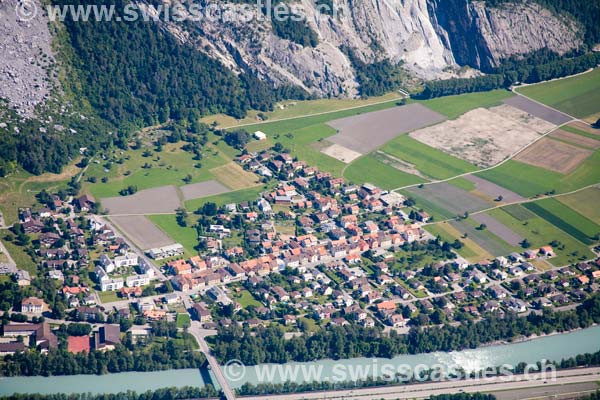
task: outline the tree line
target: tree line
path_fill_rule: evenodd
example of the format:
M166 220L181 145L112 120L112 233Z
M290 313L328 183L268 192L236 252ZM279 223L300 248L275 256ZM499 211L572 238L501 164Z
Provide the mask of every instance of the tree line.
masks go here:
M486 91L502 88L507 88L516 83L534 83L567 76L583 72L600 64L600 53L590 53L570 58L561 59L555 54L549 59L545 50L531 55L523 60L519 60L514 57L504 61L502 65L492 70L489 74L470 78L456 78L426 82L423 91L414 97L427 99L444 96L475 92Z
M213 385L209 384L202 387L194 387L188 386L179 388L173 387L157 389L138 394L132 391L122 392L114 394L102 394L80 393L66 394L62 393L56 394L15 394L8 396L2 397L3 400L162 400L164 399L177 400L220 397L221 392L215 389Z
M219 335L215 338L214 351L218 360L222 363L232 359L238 359L248 366L264 363L285 363L290 361L305 362L328 358L343 359L358 357L377 357L390 358L402 354L415 354L442 351L446 352L478 347L484 344L502 340L513 340L520 337L568 331L579 328L585 328L600 322L600 296L596 295L583 303L574 310L559 312L546 310L540 315L532 313L525 317L508 314L503 318L492 315L478 322L465 322L456 326L446 325L428 328L414 328L406 335L399 335L393 331L389 334L384 334L380 328L366 328L353 324L341 327L329 326L310 334L305 334L286 340L282 331L276 327L264 327L252 331L247 327L235 326L220 328Z
M156 371L172 369L201 368L205 363L206 359L202 353L193 351L189 346L179 343L172 339L159 343L154 343L148 346L133 344L129 333L123 344L117 344L114 350L108 351L91 350L89 353L85 352L76 354L70 353L62 343L58 349L50 349L46 355L36 351L27 351L5 356L4 361L1 365L0 372L2 376L45 376L91 374L102 374L132 371Z

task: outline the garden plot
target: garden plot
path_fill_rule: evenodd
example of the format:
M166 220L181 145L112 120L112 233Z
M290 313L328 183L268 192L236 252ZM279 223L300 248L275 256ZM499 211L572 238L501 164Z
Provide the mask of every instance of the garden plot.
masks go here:
M524 239L521 235L517 234L508 227L497 220L491 216L485 213L473 215L473 218L477 223L486 225L486 229L506 242L512 246L518 246Z
M177 190L175 186L162 186L155 188L141 190L133 195L116 197L105 198L101 199L101 206L106 209L109 215L137 215L168 213L174 212L177 208L182 207Z
M361 154L366 154L378 148L400 134L444 121L446 117L429 109L421 104L412 104L408 105L357 115L328 122L327 124L339 132L328 138L329 141Z
M586 149L548 138L544 138L522 152L515 157L515 160L520 161L535 166L560 173L565 174L569 173L576 169L580 164L592 154L592 151Z
M457 119L412 132L410 136L425 144L482 167L490 167L504 160L522 148L539 138L541 134L553 129L554 125L532 115L508 105L502 105L489 109L479 108L466 113Z
M563 113L545 106L520 95L518 95L504 100L504 103L519 109L536 117L544 120L556 125L562 125L572 120L571 117Z
M334 158L347 164L362 156L362 154L341 145L335 143L331 145L322 149L321 152L329 156Z
M156 226L145 216L114 216L109 218L119 230L126 236L134 242L137 246L143 250L147 250L153 248L165 246L174 243L173 239L172 239Z
M491 207L493 205L479 198L462 189L444 182L426 185L421 188L413 188L407 189L407 192L416 194L419 197L425 198L434 205L448 211L453 215L462 215L466 212L471 212L483 210Z
M180 188L183 195L184 201L216 195L232 191L226 187L222 184L214 180L209 181L201 182L182 186Z
M503 187L479 177L474 175L467 175L463 177L475 184L476 188L475 190L493 199L496 199L502 196L502 202L515 202L519 201L524 200L524 197Z
M592 149L596 149L600 148L600 141L592 138L574 133L559 129L551 134L550 136L559 140L568 142L572 144ZM600 135L597 137L600 139Z

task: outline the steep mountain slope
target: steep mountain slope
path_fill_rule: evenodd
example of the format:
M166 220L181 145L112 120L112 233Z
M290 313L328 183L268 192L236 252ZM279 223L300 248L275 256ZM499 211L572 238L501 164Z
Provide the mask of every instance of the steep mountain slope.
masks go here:
M195 42L200 49L234 69L249 68L262 78L277 84L292 83L318 95L353 96L357 94L357 82L352 64L341 49L345 47L351 48L359 58L366 62L387 59L394 63L403 61L406 69L425 79L448 77L462 65L486 69L496 66L501 59L546 48L561 54L580 46L583 33L577 23L568 17L556 15L536 4L505 4L492 8L486 7L485 3L465 0L336 0L337 16L320 13L313 0L301 0L296 3L306 16L308 27L316 33L320 43L313 47L300 45L277 35L273 30L269 21L247 23L236 21L227 23L204 21L187 30L181 24L168 23L167 28L185 40ZM245 5L238 4L239 11Z

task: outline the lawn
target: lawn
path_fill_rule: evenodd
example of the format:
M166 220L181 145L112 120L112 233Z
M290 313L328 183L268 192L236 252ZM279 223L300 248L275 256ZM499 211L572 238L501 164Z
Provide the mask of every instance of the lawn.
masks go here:
M261 113L268 118L266 122L275 121L286 118L295 118L307 115L328 112L333 112L355 107L361 107L370 105L381 102L389 102L393 104L401 98L398 93L393 92L382 96L372 97L365 99L322 99L302 101L282 101L273 111ZM236 119L232 117L221 114L204 117L201 122L210 124L216 121L221 128L226 128L242 124L256 124L259 112L252 109L244 119Z
M389 142L381 148L382 151L409 163L413 165L423 174L436 179L445 179L468 172L477 170L477 167L467 162L454 157L444 152L428 146L414 139L407 135L401 135Z
M67 187L67 184L71 177L75 175L81 171L73 163L63 169L62 174L53 174L47 173L37 176L32 175L19 169L8 176L0 178L0 210L4 216L5 222L8 225L18 221L18 208L33 206L36 202L35 195L44 189L50 192L54 192Z
M524 206L555 226L561 229L585 244L590 245L598 241L597 237L600 233L600 226L559 201L555 199L545 199L535 202L524 204Z
M205 203L209 202L213 202L220 206L231 203L239 203L245 201L251 202L257 200L260 193L269 189L269 187L263 186L258 186L247 189L245 189L208 197L186 201L184 206L190 211L195 211Z
M259 307L263 304L256 300L250 292L246 290L242 290L242 291L233 295L234 299L244 308L246 308L249 306Z
M202 160L194 160L193 154L182 150L183 143L165 145L162 151L157 153L152 150L152 155L145 158L143 154L147 147L137 150L115 151L107 161L96 160L91 163L82 181L83 185L83 191L88 192L97 198L118 196L120 190L131 185L136 186L139 190L168 185L178 186L215 179L211 169L224 165L232 161L230 155L212 145L206 145ZM86 180L93 176L97 181L93 183ZM183 181L188 175L192 177L188 182ZM100 181L105 176L109 180L105 183ZM143 168L146 164L149 168Z
M561 249L555 249L557 256L549 259L549 262L556 266L562 266L577 262L582 258L585 259L593 258L593 254L585 245L555 226L538 216L531 218L526 221L522 221L518 220L502 209L490 210L489 214L508 227L528 240L531 244L531 248L535 248L549 244L555 240L561 243L565 247ZM514 251L523 251L524 249L517 247Z
M37 275L37 265L29 255L25 252L23 247L17 245L12 242L4 240L4 236L9 232L5 230L0 230L0 238L2 238L2 242L13 259L17 266L17 268L25 270L29 272L32 277Z
M176 317L176 324L177 328L181 328L188 327L191 325L191 320L189 314L185 313L178 313Z
M600 151L596 151L572 172L565 175L516 161L510 160L503 164L490 170L479 173L477 175L524 196L530 197L553 190L557 193L569 192L584 187L600 182Z
M117 294L117 292L113 291L96 291L97 295L99 296L100 300L102 303L106 303L115 302L120 300Z
M510 91L500 89L491 91L471 93L458 95L441 97L428 100L418 101L429 108L446 116L451 119L455 119L461 115L473 109L481 107L488 108L501 104L504 99L514 96Z
M361 184L368 182L376 185L384 189L389 190L400 187L412 185L424 182L424 180L414 175L403 172L377 159L372 153L362 157L350 164L344 172L344 177L348 180L357 184Z
M593 72L569 78L538 84L523 87L518 89L518 92L566 113L579 118L585 118L596 114L600 112L600 68L596 68Z
M558 200L597 224L600 224L600 188L594 187L569 195L557 197Z
M196 255L197 251L193 248L198 245L198 235L196 229L190 226L192 221L193 215L188 218L188 227L182 227L177 223L175 215L151 215L147 217L151 220L150 221L160 228L164 232L175 241L183 245L188 255Z

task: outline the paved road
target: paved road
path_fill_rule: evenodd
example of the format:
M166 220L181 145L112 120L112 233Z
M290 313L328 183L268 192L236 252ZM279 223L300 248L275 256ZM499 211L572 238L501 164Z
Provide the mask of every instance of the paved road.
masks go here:
M269 400L326 399L369 399L373 398L382 399L404 399L427 398L433 395L462 393L461 392L471 393L480 392L487 393L499 391L530 389L536 387L594 382L600 380L600 368L586 368L557 372L557 378L553 381L541 379L533 380L527 380L522 376L515 376L513 381L505 382L500 378L494 378L483 381L469 379L461 381L429 383L350 390L319 392L312 392L299 394L277 395L268 396ZM265 400L264 396L243 397L247 400Z
M211 335L210 331L202 329L200 323L197 321L192 321L188 332L194 336L199 344L201 350L205 355L208 361L212 371L217 380L226 399L231 400L235 399L235 395L224 375L222 370L216 359L212 354L205 340L205 337Z

